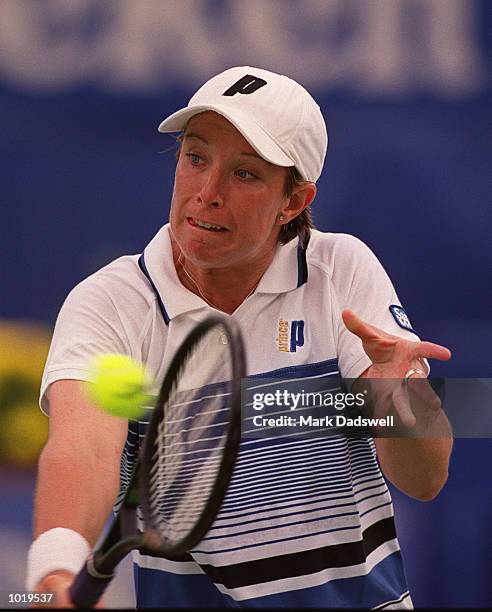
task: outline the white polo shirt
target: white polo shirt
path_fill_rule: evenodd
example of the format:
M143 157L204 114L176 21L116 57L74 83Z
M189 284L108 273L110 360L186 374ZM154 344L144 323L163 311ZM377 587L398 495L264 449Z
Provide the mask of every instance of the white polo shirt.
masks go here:
M181 606L304 607L411 607L394 527L391 498L377 463L371 438L348 438L341 435L271 443L260 440L243 440L233 480L217 521L198 547L179 561L135 553L137 605L141 607ZM370 364L359 339L345 329L340 312L348 306L362 319L390 333L416 340L387 273L367 246L353 236L313 231L306 249L300 247L297 239L278 247L273 260L256 289L232 314L244 333L249 376L303 377L357 378ZM173 262L168 225L162 227L141 255L120 257L79 284L67 297L58 318L42 382L40 406L47 414L50 410L46 392L50 384L59 379L89 380L88 363L95 354L120 351L146 363L159 384L177 348L196 323L214 309L180 283ZM131 422L122 461L122 484L126 484L147 423Z

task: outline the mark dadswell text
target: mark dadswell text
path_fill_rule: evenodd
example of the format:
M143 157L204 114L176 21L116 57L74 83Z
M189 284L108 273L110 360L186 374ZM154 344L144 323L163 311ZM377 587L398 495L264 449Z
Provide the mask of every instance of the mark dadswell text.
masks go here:
M283 415L275 418L273 417L255 416L252 424L256 427L346 427L394 427L394 415L389 415L383 418L370 418L359 416L351 418L343 415L338 415L327 417L300 416L297 418L291 416Z

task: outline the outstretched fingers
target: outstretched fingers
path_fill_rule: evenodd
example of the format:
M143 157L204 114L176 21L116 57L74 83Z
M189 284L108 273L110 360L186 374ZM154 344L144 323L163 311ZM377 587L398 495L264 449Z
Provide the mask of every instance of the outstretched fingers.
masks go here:
M420 359L424 358L445 361L449 360L451 357L451 351L447 348L441 345L440 345L425 341L415 343L412 353L412 359Z
M351 309L345 309L342 313L342 318L348 330L356 335L365 342L373 340L377 340L380 336L374 328L360 319Z

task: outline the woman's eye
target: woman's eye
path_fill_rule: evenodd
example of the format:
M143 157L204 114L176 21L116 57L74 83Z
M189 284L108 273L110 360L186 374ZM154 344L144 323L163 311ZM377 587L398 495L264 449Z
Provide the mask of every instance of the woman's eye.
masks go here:
M191 153L187 153L186 155L189 159L192 165L199 165L201 161L201 159L199 155Z
M237 171L237 175L242 179L247 179L256 178L254 174L253 175L250 171L243 169L241 169Z

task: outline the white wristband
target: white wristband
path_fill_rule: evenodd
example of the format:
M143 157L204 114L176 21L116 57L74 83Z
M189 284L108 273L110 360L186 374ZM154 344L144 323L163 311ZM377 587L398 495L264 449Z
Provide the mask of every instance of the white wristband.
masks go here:
M48 574L57 570L64 570L76 574L81 569L91 550L87 540L80 534L72 529L62 528L53 528L43 533L32 543L28 553L27 566L26 589L30 591L34 591L39 582Z

